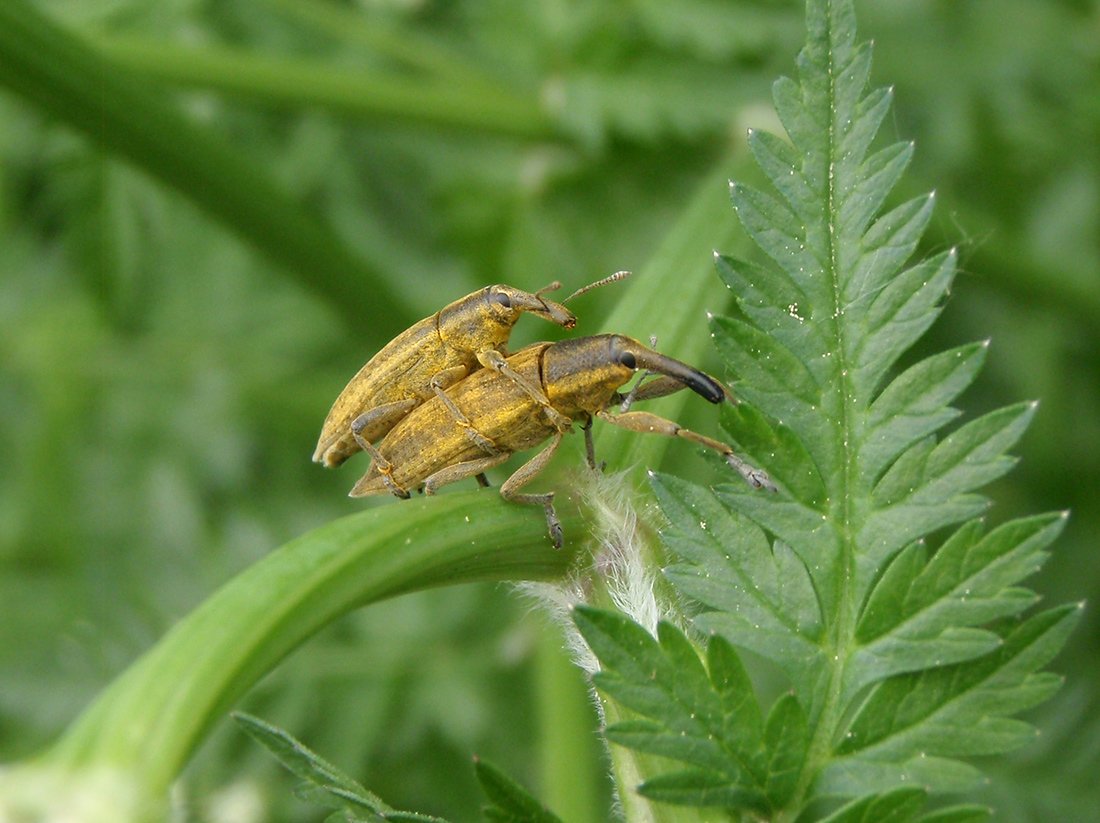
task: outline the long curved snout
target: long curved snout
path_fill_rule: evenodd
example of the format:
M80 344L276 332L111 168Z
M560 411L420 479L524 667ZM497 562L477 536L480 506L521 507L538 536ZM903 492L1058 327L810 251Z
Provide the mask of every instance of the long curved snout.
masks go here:
M718 404L727 396L726 390L718 381L701 371L682 362L661 354L633 341L635 345L625 348L634 355L637 368L646 370L673 378L710 402Z

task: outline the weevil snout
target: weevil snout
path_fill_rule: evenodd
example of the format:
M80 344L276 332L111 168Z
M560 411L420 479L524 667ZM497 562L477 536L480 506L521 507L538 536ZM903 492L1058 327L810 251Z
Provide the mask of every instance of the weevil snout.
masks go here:
M509 325L514 324L523 312L530 313L568 329L574 328L576 321L575 316L561 304L543 297L544 292L560 288L560 284L556 281L532 294L506 285L496 285L489 288L488 295L489 303L496 316Z
M718 381L701 371L682 362L661 354L630 338L616 335L612 339L612 350L614 355L622 365L634 370L641 369L673 378L712 403L720 403L726 396L726 391Z

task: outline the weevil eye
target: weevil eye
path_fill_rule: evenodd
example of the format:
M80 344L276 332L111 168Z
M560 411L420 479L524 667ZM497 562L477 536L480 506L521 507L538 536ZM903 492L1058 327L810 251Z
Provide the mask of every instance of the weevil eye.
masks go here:
M625 351L619 354L618 358L620 363L626 367L632 370L636 368L636 360L634 355L631 352Z
M490 298L504 308L511 308L511 301L508 295L501 292L492 292Z

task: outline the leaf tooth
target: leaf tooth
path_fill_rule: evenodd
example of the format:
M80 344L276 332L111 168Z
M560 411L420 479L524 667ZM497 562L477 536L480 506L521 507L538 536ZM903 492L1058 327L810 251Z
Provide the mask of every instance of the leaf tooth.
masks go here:
M861 165L868 149L879 130L893 100L893 87L885 87L872 90L856 104L850 127L842 133L837 149L838 155L845 158L853 183L857 183L861 175Z
M871 219L879 210L907 167L912 157L914 145L911 141L896 143L877 152L865 161L859 172L858 179L850 194L842 199L837 220L841 235L856 240L861 237Z
M767 132L750 129L748 135L748 144L758 164L795 213L805 222L820 212L821 192L814 190L801 172L799 158L790 144Z
M934 193L911 199L881 216L873 223L864 236L858 260L854 261L852 273L844 288L845 305L865 309L864 303L876 294L897 273L912 254L931 217L934 206Z

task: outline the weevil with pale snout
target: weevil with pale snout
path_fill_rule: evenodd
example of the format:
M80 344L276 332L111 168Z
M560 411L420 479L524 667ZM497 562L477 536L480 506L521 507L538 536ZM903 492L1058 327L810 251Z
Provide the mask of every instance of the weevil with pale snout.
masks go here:
M661 376L626 395L633 402L658 397L687 387L714 404L731 397L727 389L718 381L695 368L660 353L629 337L611 334L532 344L506 358L510 370L538 389L555 413L570 422L564 429L521 384L490 368L477 371L411 411L376 445L362 440L359 445L372 455L372 466L349 493L353 498L389 492L404 498L418 488L430 495L443 485L479 475L507 460L514 453L531 449L549 439L549 445L517 470L499 488L506 500L543 506L550 535L556 547L562 545L562 530L553 506L554 492L524 493L519 490L547 466L573 422L583 423L589 464L595 467L590 431L594 418L639 433L652 433L685 439L717 452L754 488L776 490L766 473L746 463L729 445L683 428L675 422L644 411L611 411L626 399L618 391L640 369Z
M542 296L547 292L561 287L557 281L533 293L505 285L488 286L455 301L433 315L418 322L392 340L362 367L338 396L326 417L312 460L327 467L337 467L362 448L361 443L378 441L416 407L484 366L501 374L543 408L546 415L559 427L568 427L569 421L555 413L537 386L519 375L506 363L506 344L521 314L528 313L570 329L577 320L562 304L591 289L626 277L628 272L619 272L576 291L560 304Z

